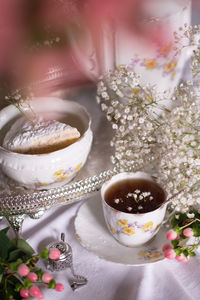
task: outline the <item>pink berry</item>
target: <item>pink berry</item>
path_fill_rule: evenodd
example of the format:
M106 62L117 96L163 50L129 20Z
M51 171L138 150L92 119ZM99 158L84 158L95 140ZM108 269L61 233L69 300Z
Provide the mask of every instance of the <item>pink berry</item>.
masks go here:
M168 243L164 245L162 249L164 253L167 249L168 250L173 248L171 244Z
M169 249L164 252L166 258L170 259L174 259L176 256L176 254L174 250L173 249Z
M55 286L55 290L59 292L63 291L64 289L64 287L62 283L57 283Z
M34 285L30 287L29 291L30 295L34 297L38 297L38 296L41 292L39 288L35 285Z
M44 295L41 291L40 293L37 297L38 300L40 300L44 298Z
M53 260L56 260L60 257L61 253L59 249L55 248L51 248L49 251L49 258Z
M167 239L170 240L174 240L178 237L177 233L173 230L172 229L168 231L166 235Z
M178 260L180 262L184 262L188 261L188 258L182 253L179 255L181 256L177 256L175 257L177 261Z
M183 230L183 234L184 236L189 238L193 236L194 234L193 229L191 228L186 228Z
M20 276L25 277L23 276L27 276L30 271L29 267L25 264L20 264L17 270L17 272Z
M20 289L20 296L24 298L28 298L29 296L29 291L25 289L21 288L23 289Z
M49 283L51 279L52 280L53 279L52 275L49 273L43 273L42 277L42 281L45 283Z
M28 279L33 282L36 282L38 278L37 274L33 272L31 272L27 275L27 279Z

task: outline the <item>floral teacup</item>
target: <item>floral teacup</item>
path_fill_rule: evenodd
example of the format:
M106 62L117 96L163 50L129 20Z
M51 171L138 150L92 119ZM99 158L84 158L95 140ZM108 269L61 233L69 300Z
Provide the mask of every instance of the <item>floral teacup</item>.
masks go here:
M141 172L131 173L125 173L120 173L114 176L108 181L104 183L101 189L101 194L104 216L107 226L110 232L117 241L123 245L130 247L140 246L146 243L151 240L158 231L163 222L165 215L167 203L166 200L166 195L163 189L153 180L151 176L146 173ZM116 209L117 205L116 203L115 207L111 206L109 197L111 195L109 191L112 191L114 186L118 188L120 184L128 180L136 180L136 181L140 180L144 182L149 182L153 188L151 189L152 195L147 191L143 192L143 195L150 195L148 201L150 201L152 197L154 187L159 193L160 203L157 208L150 207L148 212L143 212L131 213L131 207L127 207L128 211L123 211ZM134 195L140 192L137 187L134 191L129 190L128 195L133 193ZM118 198L114 200L117 204L121 201L119 196L119 200ZM140 209L141 205L138 205L139 209Z

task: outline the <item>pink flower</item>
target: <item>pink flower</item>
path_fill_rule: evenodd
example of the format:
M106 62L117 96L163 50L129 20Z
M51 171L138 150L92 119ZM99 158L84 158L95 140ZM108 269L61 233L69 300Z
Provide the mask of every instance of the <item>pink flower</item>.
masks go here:
M191 228L186 228L183 230L183 234L184 236L189 238L193 236L194 234L193 229Z
M30 271L29 267L25 264L20 264L18 267L17 272L20 276L25 277L23 276L27 276Z
M27 277L27 279L28 279L33 282L36 282L38 278L37 274L33 272L30 272Z
M170 240L174 240L178 237L177 233L173 230L172 229L168 231L166 235L167 239Z
M182 253L179 255L181 256L177 256L175 257L177 261L178 260L180 262L184 262L188 261L188 258Z
M169 259L174 259L176 256L176 252L172 249L167 249L164 253L165 257Z
M35 285L34 285L30 287L29 291L30 295L34 297L38 297L39 294L41 294L41 292L39 288Z
M64 289L64 287L62 283L57 283L55 286L55 290L59 292L63 291Z
M60 257L61 253L59 249L55 248L51 248L49 251L49 258L53 260L56 260Z
M29 291L25 289L21 288L23 289L20 289L20 296L24 298L28 298L29 296Z
M45 283L49 283L50 281L50 279L51 281L53 277L52 276L50 273L43 273L42 277L42 281Z
M168 243L164 245L162 249L164 253L166 250L172 249L174 247L170 244Z

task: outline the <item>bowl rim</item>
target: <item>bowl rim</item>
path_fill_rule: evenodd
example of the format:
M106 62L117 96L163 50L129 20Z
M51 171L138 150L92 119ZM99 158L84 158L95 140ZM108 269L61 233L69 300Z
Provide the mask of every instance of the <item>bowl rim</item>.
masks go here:
M33 102L35 98L38 99L35 101L40 101L46 99L46 101L50 100L51 101L57 101L70 103L73 106L75 106L83 110L84 113L88 120L87 128L77 141L70 145L58 150L56 150L52 152L39 154L27 154L14 152L5 148L1 145L0 146L0 154L5 154L3 155L8 156L19 159L31 159L35 158L35 159L39 158L50 157L52 158L62 153L71 151L75 146L74 145L80 144L85 137L91 129L91 116L86 108L82 105L72 100L51 96L47 96L45 97L35 97L29 102ZM0 109L0 116L1 118L2 113L10 114L11 113L15 111L15 112L14 116L18 116L21 112L12 104L10 104L2 109L1 111ZM0 127L0 133L2 128L3 127ZM5 122L4 127L6 124Z

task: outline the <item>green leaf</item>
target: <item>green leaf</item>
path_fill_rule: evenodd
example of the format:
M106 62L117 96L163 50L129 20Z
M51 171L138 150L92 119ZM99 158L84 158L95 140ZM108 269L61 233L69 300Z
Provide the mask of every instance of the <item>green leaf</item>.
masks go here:
M27 280L24 281L24 287L25 289L29 289L33 284L32 281L31 281L27 279Z
M0 262L0 274L4 273L5 269L5 266L2 266Z
M180 230L180 229L177 225L174 229L174 232L175 230L177 234L180 235L182 234L182 230Z
M0 229L0 233L4 233L6 235L10 228L11 227L7 227L5 228L1 230Z
M12 295L13 296L12 299L19 300L21 300L22 299L19 293L20 292L15 290L16 286L20 285L19 291L22 286L19 281L15 276L11 276L10 278L9 276L9 281L7 281L7 289L8 295ZM0 298L3 299L9 299L5 296L4 298Z
M18 239L17 242L17 248L22 250L25 254L32 256L33 255L35 251L33 249L26 241L22 239Z
M173 228L177 226L179 222L178 218L177 220L175 216L176 215L173 215L170 220L171 224Z
M19 265L23 262L21 258L18 258L17 261L13 262L10 263L10 267L12 271L16 272Z
M40 252L40 257L43 259L48 259L48 249L46 248L45 247L41 253Z
M40 281L42 277L43 273L44 272L40 269L36 270L35 273L36 273L38 277L38 281Z
M180 255L182 252L181 248L176 248L175 251L177 256L181 256Z
M179 233L181 240L184 240L188 238L186 237L185 236L182 232L180 233Z
M56 284L55 280L53 279L52 278L48 285L48 288L54 289Z
M14 249L13 245L9 238L8 238L6 234L7 234L9 227L7 227L0 231L0 258L3 258L1 259L6 260L8 258L9 252L10 251Z
M20 249L15 249L17 250L14 250L9 253L8 262L16 261L17 259L21 257L22 253Z
M188 253L191 255L189 256L196 256L196 254L197 253L193 252Z
M194 237L199 237L200 235L200 226L199 222L194 222L196 223L192 224L192 228L194 233Z
M188 254L188 250L184 249L186 250L183 250L183 255L184 253L185 257L187 257L189 253Z
M185 214L181 213L180 216L179 221L180 219L180 224L183 225L183 222L188 219L187 214L183 213Z
M15 290L17 292L19 292L22 287L22 284L19 282L18 281L15 285L14 291Z
M178 240L175 240L171 241L171 242L174 248L176 248L178 246L179 242Z

